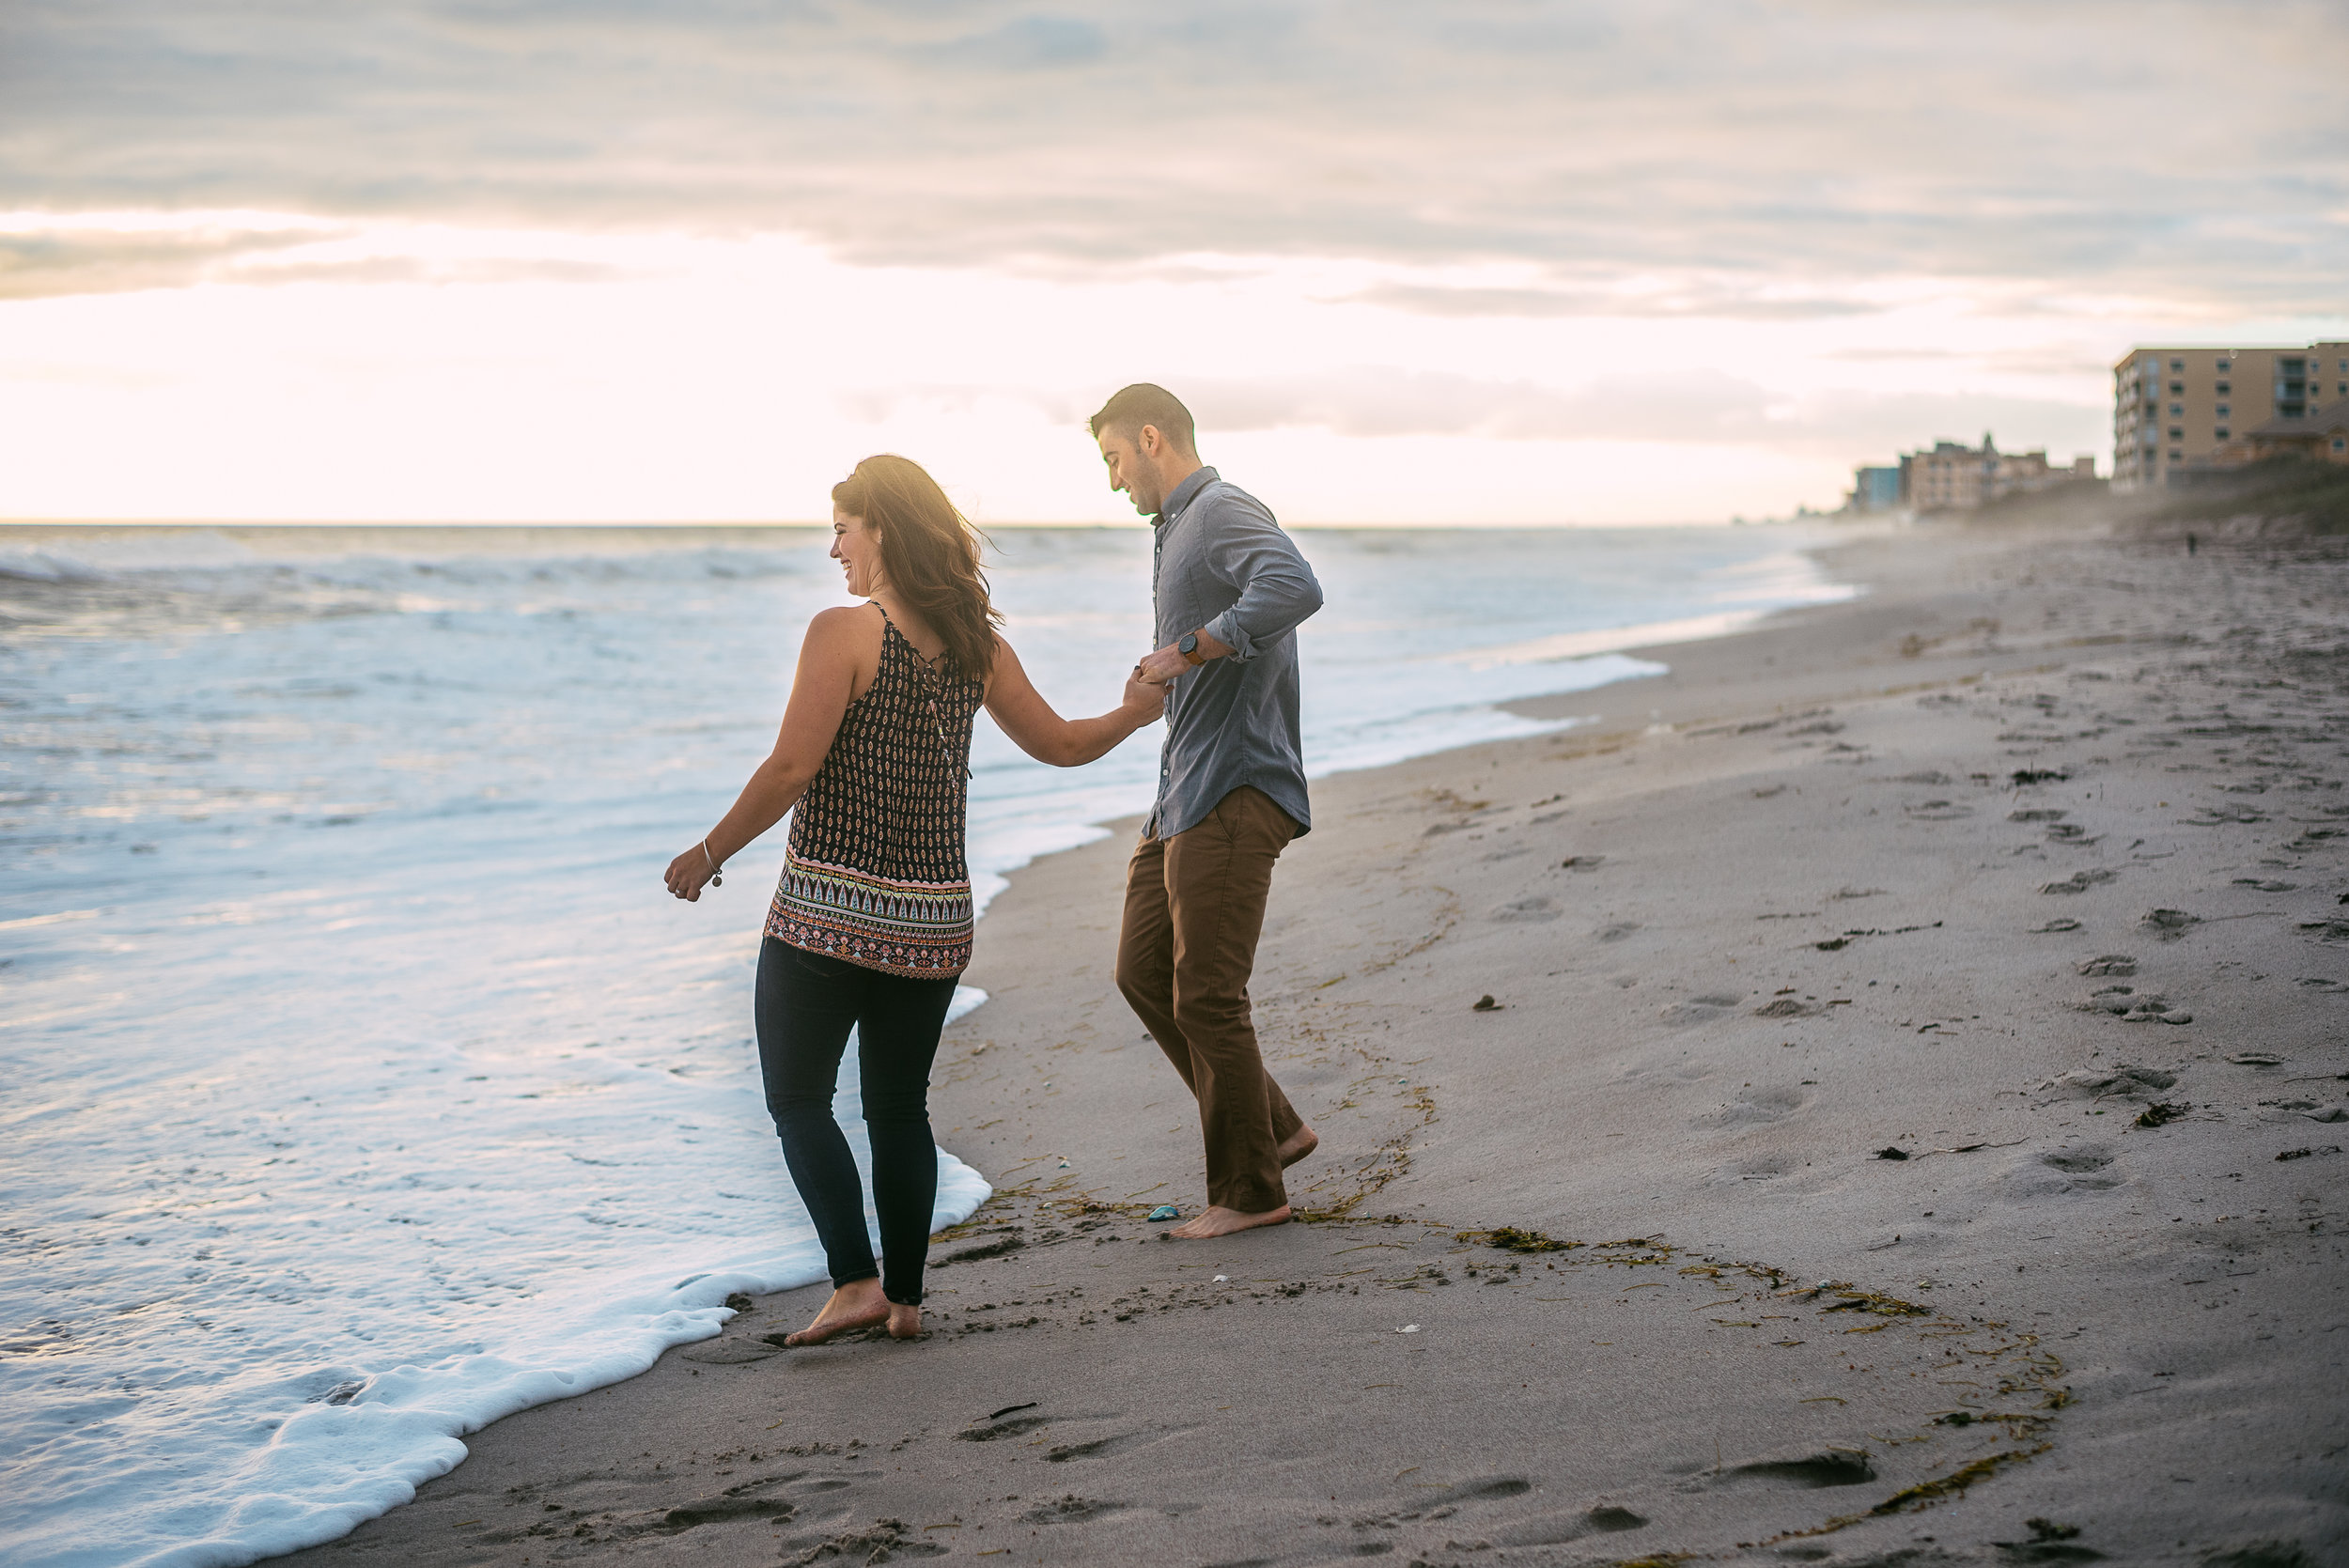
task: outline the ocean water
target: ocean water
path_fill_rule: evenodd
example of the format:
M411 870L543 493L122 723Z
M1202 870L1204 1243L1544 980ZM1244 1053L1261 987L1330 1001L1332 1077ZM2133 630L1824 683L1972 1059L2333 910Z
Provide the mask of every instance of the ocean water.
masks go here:
M0 530L0 1558L19 1566L241 1563L336 1536L462 1461L462 1436L506 1413L635 1374L668 1346L717 1333L729 1295L819 1280L822 1261L763 1113L750 1024L751 974L785 831L746 850L697 906L668 898L660 873L718 816L773 738L806 617L844 599L825 532L802 530ZM1299 535L1330 601L1303 631L1308 763L1317 774L1546 728L1493 706L1655 672L1616 650L1665 636L1726 631L1773 609L1844 597L1801 552L1819 534L1758 527L1612 531L1315 531ZM1022 662L1064 713L1101 711L1149 639L1147 534L1128 530L1003 532L991 569ZM1032 763L983 721L973 757L971 854L983 896L1029 858L1084 841L1150 800L1156 730L1081 770ZM984 1176L941 1149L938 1224L964 1218L990 1190ZM837 1109L857 1128L853 1069Z

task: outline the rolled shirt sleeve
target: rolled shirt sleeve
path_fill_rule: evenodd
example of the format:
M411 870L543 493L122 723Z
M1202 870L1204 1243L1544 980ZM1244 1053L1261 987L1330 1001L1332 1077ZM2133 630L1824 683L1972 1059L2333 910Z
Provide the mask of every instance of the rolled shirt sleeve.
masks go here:
M1233 650L1229 657L1243 662L1255 660L1264 645L1279 641L1323 606L1320 583L1295 544L1264 509L1242 492L1232 491L1219 520L1222 525L1202 553L1212 577L1238 593L1238 600L1200 629Z

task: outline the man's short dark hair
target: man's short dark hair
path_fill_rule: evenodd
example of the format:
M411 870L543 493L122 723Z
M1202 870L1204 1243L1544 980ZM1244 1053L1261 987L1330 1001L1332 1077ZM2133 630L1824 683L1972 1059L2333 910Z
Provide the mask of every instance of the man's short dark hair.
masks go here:
M1135 383L1117 391L1089 421L1089 430L1097 440L1104 434L1112 431L1128 439L1134 439L1143 426L1155 427L1182 455L1196 456L1195 427L1191 414L1173 394L1153 383Z

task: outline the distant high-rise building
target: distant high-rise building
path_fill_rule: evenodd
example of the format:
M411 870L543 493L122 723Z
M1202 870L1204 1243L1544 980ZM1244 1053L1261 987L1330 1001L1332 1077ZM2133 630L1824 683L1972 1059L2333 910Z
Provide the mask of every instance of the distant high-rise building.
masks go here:
M1921 512L1973 509L2015 492L2043 489L2056 483L2094 478L2094 458L2080 457L2067 469L2050 466L2044 448L2019 453L1999 453L1991 435L1986 432L1980 449L1947 441L1937 442L1932 448L1909 454L1900 458L1901 492L1909 505Z
M1855 470L1855 488L1846 500L1846 509L1855 512L1874 512L1896 509L1903 502L1901 468L1889 466L1861 466Z
M2207 461L2253 427L2306 418L2325 405L2349 396L2349 342L2321 342L2302 348L2139 348L2115 365L2113 487L2121 490L2160 485L2186 464Z

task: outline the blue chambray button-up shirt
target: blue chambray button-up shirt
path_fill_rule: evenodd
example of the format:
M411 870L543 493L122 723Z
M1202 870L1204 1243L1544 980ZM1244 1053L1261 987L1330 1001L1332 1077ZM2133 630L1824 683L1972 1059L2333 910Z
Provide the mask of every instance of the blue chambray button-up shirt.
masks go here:
M1177 486L1154 521L1154 596L1158 646L1167 646L1196 629L1234 649L1233 654L1190 670L1172 683L1158 798L1144 836L1169 838L1199 824L1234 789L1252 785L1307 830L1310 818L1300 744L1299 660L1294 629L1324 603L1319 582L1293 541L1261 503L1204 466Z

